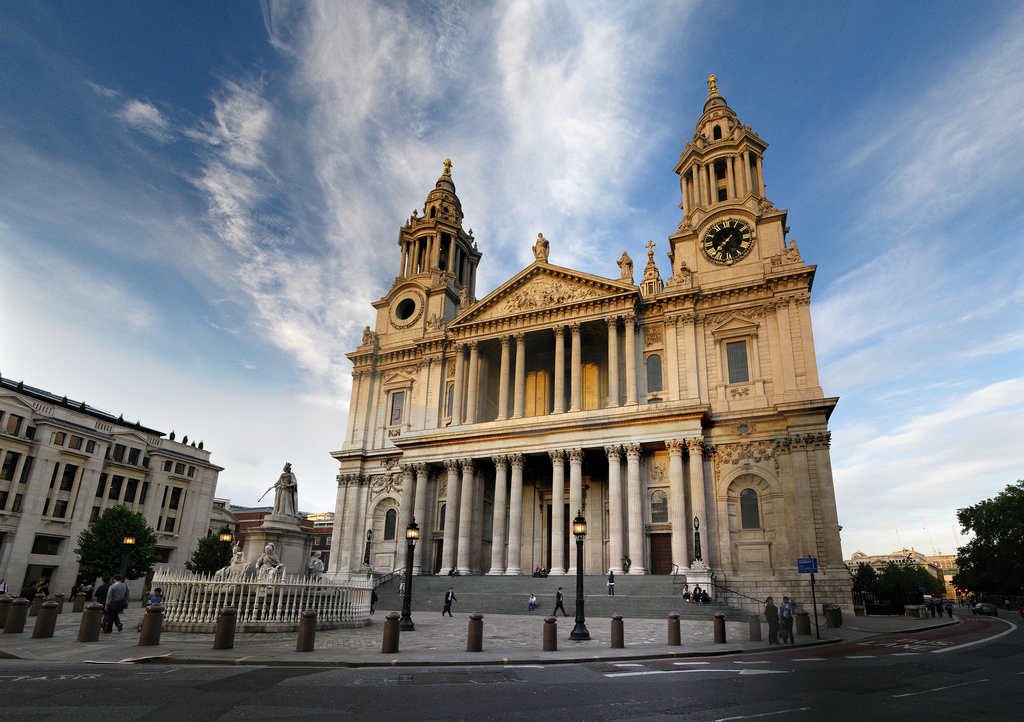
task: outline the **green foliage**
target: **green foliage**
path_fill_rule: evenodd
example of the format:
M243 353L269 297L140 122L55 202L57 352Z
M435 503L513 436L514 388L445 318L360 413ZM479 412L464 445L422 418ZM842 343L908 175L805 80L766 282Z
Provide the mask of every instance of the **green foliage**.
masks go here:
M957 557L958 573L954 578L954 584L959 588L973 592L1015 594L1024 592L1024 480L1017 480L994 498L982 501L972 506L958 510L957 517L964 531L974 531L974 538L959 549Z
M169 439L170 441L174 441L175 439L175 432L172 430L169 435Z
M97 576L120 573L124 551L123 538L127 535L135 535L136 542L129 552L127 579L136 579L144 577L159 559L156 549L156 534L140 513L133 512L124 504L108 508L85 530L78 536L78 545L75 551L79 558L79 568L87 576Z
M855 570L851 570L851 578L854 591L863 591L886 597L901 597L907 592L918 593L923 586L926 594L944 595L944 584L924 568L915 564L898 564L890 561L880 574L867 563L861 562Z
M68 399L66 395L62 397L60 404L63 408L68 406Z
M204 448L204 444L202 440L201 440L198 445L198 449L202 450Z
M124 424L123 413L121 416L120 414L116 421L117 424L122 425Z
M86 404L83 400L79 405L78 409L81 413L86 411Z
M199 539L197 545L190 558L185 564L186 569L191 572L199 574L207 574L212 573L225 566L230 559L231 551L231 543L219 541L219 535L211 534ZM222 527L220 531L227 531L227 527Z
M140 420L137 420L134 425L134 427L136 430L140 430L142 429Z
M878 575L875 569L869 564L865 562L858 563L856 570L850 570L853 591L858 592L870 592L876 589L878 582Z
M183 438L181 443L184 444L188 444L188 437L186 434Z
M24 385L23 381L19 381L17 384L16 389L18 391L23 391L24 389Z

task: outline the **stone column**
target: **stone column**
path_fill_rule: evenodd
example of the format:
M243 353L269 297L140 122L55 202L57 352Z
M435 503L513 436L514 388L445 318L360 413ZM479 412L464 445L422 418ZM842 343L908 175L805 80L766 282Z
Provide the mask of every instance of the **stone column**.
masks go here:
M506 534L505 530L508 494L508 458L502 454L491 458L496 468L492 535L490 575L502 575L505 571L505 542Z
M515 377L514 400L513 419L523 418L524 414L525 400L526 371L525 356L525 333L520 331L514 334L517 345L515 364Z
M523 478L524 456L520 454L510 454L507 459L512 468L508 538L508 559L506 575L517 575L521 573L522 517L523 509Z
M665 444L669 455L669 516L672 527L672 562L677 567L677 571L685 571L688 565L687 546L687 530L685 504L685 495L682 454L684 444L677 440L666 440Z
M475 502L475 468L474 461L468 457L460 460L462 475L461 497L458 542L457 567L460 574L467 575L472 572L471 566L472 560L471 548L473 540L471 532L474 506Z
M619 372L618 351L617 334L618 316L606 320L608 335L608 407L615 407L619 406Z
M405 542L405 531L413 517L414 481L414 466L409 464L402 464L401 468L402 476L402 487L396 533L397 547L396 569L406 569L408 546Z
M347 474L337 474L338 489L336 498L335 517L336 522L332 530L331 541L331 552L328 557L328 568L330 572L335 573L346 571L342 566L343 552L343 538L341 533L342 521L345 517L349 481L352 476Z
M758 188L761 198L765 197L765 187L763 177L763 172L762 157L759 153L756 157L756 171Z
M777 320L779 347L783 361L782 366L783 370L782 379L782 398L787 401L800 399L797 387L796 372L793 361L795 357L793 346L792 322L790 316L790 306L792 299L788 297L775 298L775 308ZM753 355L755 350L750 343L748 362L751 382L755 377L755 365Z
M414 546L413 567L413 575L423 574L423 562L424 548L428 546L428 542L431 538L430 529L427 524L426 512L427 504L427 488L429 477L429 466L424 463L415 464L416 478L415 500L414 507L414 517L421 528L421 541Z
M477 397L479 369L479 354L478 341L474 340L469 343L470 348L469 379L467 395L466 424L472 424L476 423L477 408Z
M742 153L743 175L744 191L744 196L751 193L753 189L750 176L749 150L744 150Z
M565 396L564 391L565 369L565 361L564 326L559 325L554 328L555 342L555 361L553 390L554 396L554 413L564 413L565 409Z
M457 353L454 383L453 406L451 415L452 421L452 425L455 426L462 424L462 410L463 392L465 369L465 347L463 343L456 346Z
M510 336L506 334L500 337L501 349L501 355L499 381L498 420L504 420L508 418L509 385L510 363Z
M629 574L646 575L644 563L644 547L645 531L643 521L643 510L644 496L641 489L640 466L642 451L639 444L633 443L626 445L627 463L629 556L631 560L631 566Z
M564 521L565 487L565 452L561 450L548 451L553 465L552 492L551 535L552 565L549 573L553 575L562 575L566 574L565 557Z
M682 208L685 216L689 215L690 209L690 203L688 195L689 191L688 186L688 181L686 173L680 176L682 200Z
M444 533L442 551L442 567L438 573L444 576L455 565L458 540L457 526L459 515L459 462L455 459L448 459L443 461L447 471L446 494L445 506L446 506Z
M579 322L573 322L570 327L571 335L570 402L569 412L580 411L582 407L581 401L582 397L581 327Z
M622 447L618 445L609 445L604 447L608 460L609 514L609 546L610 570L616 574L622 575L623 539L622 517L623 519L621 472L621 459Z
M729 155L726 160L726 169L727 193L730 199L735 199L736 197L735 181L734 176L734 166L733 164L734 156Z
M624 319L626 366L626 372L627 406L637 405L637 377L635 344L636 336L636 323L634 314L628 314Z
M714 162L710 162L706 164L707 175L708 195L709 200L708 204L709 208L717 203L717 185L715 181Z
M694 562L701 562L706 569L705 554L710 540L707 532L703 456L704 442L702 438L685 439L690 461L691 497L691 507L701 540L699 558L695 536L692 567Z
M582 483L582 463L584 455L583 449L575 448L568 451L570 463L570 520L574 519L577 513L582 511L583 496ZM570 549L568 574L576 575L576 556Z

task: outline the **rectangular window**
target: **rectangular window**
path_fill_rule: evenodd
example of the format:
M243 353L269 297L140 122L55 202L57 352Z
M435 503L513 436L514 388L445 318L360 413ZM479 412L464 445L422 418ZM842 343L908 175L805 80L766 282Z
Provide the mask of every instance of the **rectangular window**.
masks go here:
M5 491L0 491L0 512L6 508L6 504L8 499L8 491L4 490Z
M189 478L194 477L195 472L195 468L194 466L190 466L189 465L188 470L187 474Z
M120 476L113 476L110 485L109 492L107 496L108 500L118 501L120 498L124 477Z
M68 448L76 450L80 450L84 441L82 437L76 436L71 436L68 444Z
M182 488L175 487L172 491L170 501L168 507L170 509L178 509L180 501L182 494Z
M32 551L33 554L49 555L58 555L60 551L60 546L63 539L60 537L37 535L34 540Z
M19 481L20 484L26 484L29 478L34 460L34 457L28 456L22 468L22 472Z
M332 538L331 536L327 536L326 539L326 544L327 546L331 546Z
M107 477L107 473L101 473L99 479L97 487L96 496L98 498L102 498L106 487Z
M173 517L169 517L165 520L164 527L164 532L174 532L175 523L176 519Z
M29 426L25 430L26 439L33 440L35 436L35 427Z
M9 481L13 480L20 454L9 450L4 457L2 468L0 468L0 480L5 481Z
M138 465L140 457L141 450L137 448L130 448L128 456L128 463L132 465Z
M95 443L92 439L86 442L85 452L90 454L94 452L95 448Z
M99 517L100 513L100 506L94 506L92 510L90 518L90 522L95 521Z
M402 419L404 403L405 391L397 391L392 393L391 398L391 409L389 425L397 425L402 423Z
M52 490L55 486L59 471L61 465L59 463L55 463L50 483L48 488Z
M52 516L56 518L64 518L66 514L67 508L67 500L56 500L54 503L54 508Z
M149 481L144 481L142 485L141 492L139 499L139 505L141 506L145 504L147 494L149 486Z
M117 462L123 462L124 456L126 449L125 445L120 444L116 444L113 451L113 460Z
M78 469L78 467L70 464L66 464L64 470L60 486L60 491L69 491L72 489Z
M175 464L174 473L180 475L184 473L185 467L184 463L179 462Z
M52 445L63 446L65 442L66 436L64 432L54 432L52 435Z
M135 500L136 495L139 482L135 479L129 479L127 483L124 498L124 502L127 504L133 504Z
M726 351L728 370L729 383L745 383L750 380L747 356L747 346L746 341L738 341L726 343Z
M22 494L17 494L12 505L11 512L13 513L17 513L21 511L22 502L23 496Z
M24 418L17 415L11 414L8 418L5 428L7 433L13 435L19 435Z
M163 466L163 471L166 472L171 472L173 464L171 460L165 460Z

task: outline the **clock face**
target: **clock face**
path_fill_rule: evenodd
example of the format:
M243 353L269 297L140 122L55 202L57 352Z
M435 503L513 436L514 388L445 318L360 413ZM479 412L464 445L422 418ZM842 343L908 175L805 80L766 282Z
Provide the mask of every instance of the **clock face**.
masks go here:
M716 263L731 264L745 256L753 246L754 238L753 232L747 224L737 219L724 219L710 226L705 233L701 243L701 249L708 259Z

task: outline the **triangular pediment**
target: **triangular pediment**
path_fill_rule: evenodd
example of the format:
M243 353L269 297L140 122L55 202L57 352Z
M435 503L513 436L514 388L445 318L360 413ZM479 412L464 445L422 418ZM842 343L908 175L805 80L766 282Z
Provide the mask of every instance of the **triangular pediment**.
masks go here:
M30 405L23 401L22 398L12 393L0 393L0 398L8 405L17 407L22 412L28 415L34 412L40 412L40 409Z
M609 279L541 262L535 262L474 305L454 320L453 327L462 326L559 307L564 307L591 302L598 299L638 294L638 287L627 281Z
M756 333L758 328L758 324L739 316L733 316L710 330L714 336L724 336L741 335L749 333Z

